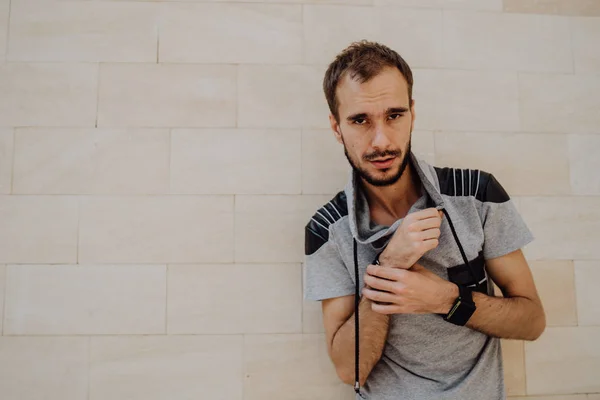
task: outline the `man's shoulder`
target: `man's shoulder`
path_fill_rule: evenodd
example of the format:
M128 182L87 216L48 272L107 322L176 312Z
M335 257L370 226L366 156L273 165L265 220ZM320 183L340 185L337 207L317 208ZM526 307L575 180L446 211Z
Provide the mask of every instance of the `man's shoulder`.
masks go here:
M317 210L305 226L305 254L309 255L315 252L329 240L330 227L339 220L348 215L347 197L345 191L339 191L332 199Z
M460 196L471 196L482 202L503 203L511 199L504 188L491 172L479 169L460 168L433 166L437 176L439 184L440 193L447 196L459 197Z

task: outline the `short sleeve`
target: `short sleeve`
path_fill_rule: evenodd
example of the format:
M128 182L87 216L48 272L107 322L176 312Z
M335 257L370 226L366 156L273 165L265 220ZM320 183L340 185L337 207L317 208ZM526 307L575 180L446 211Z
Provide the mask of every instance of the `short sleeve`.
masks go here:
M488 181L485 191L482 196L482 206L481 213L484 235L484 239L483 254L485 259L491 259L505 255L522 248L534 240L534 236L517 210L513 201L505 190L492 174L488 174Z
M350 295L355 293L354 284L349 272L344 263L332 236L329 231L331 229L324 229L314 224L307 224L305 231L305 250L304 273L304 298L307 300L321 300Z

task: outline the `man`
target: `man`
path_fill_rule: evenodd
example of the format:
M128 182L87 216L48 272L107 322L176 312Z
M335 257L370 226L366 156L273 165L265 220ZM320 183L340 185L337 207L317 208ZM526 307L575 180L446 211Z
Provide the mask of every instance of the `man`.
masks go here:
M324 80L324 90L330 109L330 125L352 168L351 178L345 189L315 213L306 226L305 298L321 301L329 355L341 380L354 385L358 397L380 400L505 400L500 339L536 340L545 329L545 316L530 270L521 250L533 237L505 191L493 175L484 171L433 167L411 153L411 136L415 119L415 104L412 98L413 77L409 66L396 52L380 44L364 41L354 43L337 56L327 70ZM494 296L494 282L502 292L503 297Z

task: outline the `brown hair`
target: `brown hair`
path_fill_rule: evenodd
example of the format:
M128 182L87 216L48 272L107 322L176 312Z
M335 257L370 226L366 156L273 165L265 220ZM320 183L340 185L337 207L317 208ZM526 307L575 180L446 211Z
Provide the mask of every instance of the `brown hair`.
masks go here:
M362 83L366 82L381 72L384 67L397 67L408 83L408 92L409 100L412 100L413 77L411 69L404 59L395 51L380 43L363 40L362 41L354 42L336 56L335 60L330 64L325 74L323 82L323 89L331 112L339 123L338 107L339 107L336 96L336 89L341 78L348 72L352 79L357 79Z

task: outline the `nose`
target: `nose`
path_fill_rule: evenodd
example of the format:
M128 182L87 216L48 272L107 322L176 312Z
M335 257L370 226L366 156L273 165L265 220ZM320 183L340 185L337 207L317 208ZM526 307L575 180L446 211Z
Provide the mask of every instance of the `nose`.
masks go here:
M385 125L386 124L379 124L375 126L373 139L371 144L373 148L377 149L384 150L389 148L391 144L390 137L390 133Z

